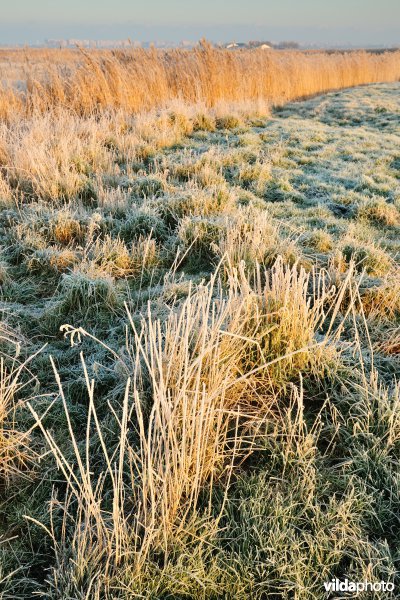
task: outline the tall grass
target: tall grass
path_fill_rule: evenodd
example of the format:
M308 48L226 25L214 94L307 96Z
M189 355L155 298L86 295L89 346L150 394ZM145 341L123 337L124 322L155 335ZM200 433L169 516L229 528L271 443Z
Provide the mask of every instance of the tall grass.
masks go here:
M276 104L330 90L377 82L396 81L400 76L400 52L374 54L365 52L337 53L286 51L245 50L232 52L214 48L204 41L194 50L170 50L164 51L136 49L100 52L55 50L43 53L30 50L12 54L14 72L10 75L3 61L2 78L9 84L0 91L0 116L10 118L20 113L44 112L52 108L67 107L80 114L90 113L99 108L117 107L136 112L164 106L178 99L188 103L201 102L210 107L222 102L265 101ZM20 63L19 70L14 66L19 57ZM6 61L8 55L3 53L1 58ZM11 84L18 83L18 90Z

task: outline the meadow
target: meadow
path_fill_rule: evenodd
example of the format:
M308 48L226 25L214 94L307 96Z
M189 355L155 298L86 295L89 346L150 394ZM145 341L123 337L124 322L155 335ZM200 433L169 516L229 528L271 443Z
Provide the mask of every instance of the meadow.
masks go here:
M398 382L400 349L400 53L317 53L213 50L205 43L198 50L162 52L0 51L0 599L96 600L111 598L188 599L324 599L324 584L333 578L393 583L398 598L400 546L400 387ZM382 594L369 592L359 598L381 598Z

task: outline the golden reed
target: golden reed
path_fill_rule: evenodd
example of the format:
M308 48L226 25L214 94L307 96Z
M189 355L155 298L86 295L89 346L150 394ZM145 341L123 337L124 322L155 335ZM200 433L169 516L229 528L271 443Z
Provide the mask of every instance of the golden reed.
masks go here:
M186 103L202 103L210 107L222 102L263 101L274 105L328 91L377 82L391 82L400 80L400 50L375 53L363 51L351 52L315 52L259 50L243 50L231 51L213 48L205 41L198 48L191 50L175 49L171 50L135 49L101 51L71 50L41 50L29 49L0 51L0 118L11 119L13 115L30 114L60 107L68 108L79 114L88 114L98 109L117 108L138 112L166 106L173 101L180 100Z

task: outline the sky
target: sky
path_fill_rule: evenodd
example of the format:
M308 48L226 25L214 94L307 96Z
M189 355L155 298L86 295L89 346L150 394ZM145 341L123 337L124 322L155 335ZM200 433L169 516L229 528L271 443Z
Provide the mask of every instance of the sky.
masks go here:
M400 22L400 0L143 0L0 0L0 44L25 43L35 43L54 38L103 39L162 40L176 42L183 40L196 40L202 37L215 41L248 41L252 39L260 39L276 41L291 40L308 43L400 44L400 28L395 25Z

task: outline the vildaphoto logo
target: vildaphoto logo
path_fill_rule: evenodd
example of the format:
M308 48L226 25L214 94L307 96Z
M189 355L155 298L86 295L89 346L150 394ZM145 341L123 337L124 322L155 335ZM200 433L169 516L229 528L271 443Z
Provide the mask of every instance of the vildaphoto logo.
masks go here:
M367 591L386 592L392 592L394 589L394 584L391 582L386 582L382 581L378 582L370 582L366 581L360 582L351 581L346 578L342 581L338 579L333 579L330 581L324 583L324 587L326 592L359 592Z

